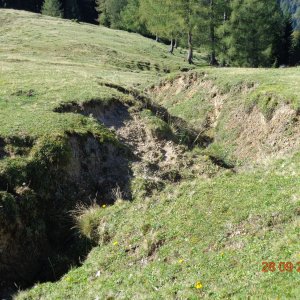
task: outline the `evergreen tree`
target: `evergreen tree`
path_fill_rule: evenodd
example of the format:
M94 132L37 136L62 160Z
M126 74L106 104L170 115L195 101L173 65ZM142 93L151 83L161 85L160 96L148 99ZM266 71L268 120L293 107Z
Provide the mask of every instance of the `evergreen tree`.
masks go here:
M210 64L213 65L219 64L218 63L216 58L218 47L220 51L222 48L220 44L220 40L218 38L218 28L223 25L224 21L226 21L227 16L228 12L229 1L225 0L209 0L209 36L210 58Z
M80 20L80 11L78 3L78 0L65 0L64 17L70 19L75 19Z
M276 60L275 65L276 66L285 65L289 65L290 63L290 55L292 47L293 33L292 19L290 15L287 15L283 17L284 30L283 28L282 34L278 34L274 46L274 54L273 54Z
M96 24L97 23L98 13L96 9L96 0L78 0L78 3L80 15L80 20L94 24Z
M100 24L106 25L107 23L112 28L117 28L122 29L123 27L121 16L121 11L125 8L127 4L127 0L98 0L97 3L97 9L99 12L99 20Z
M276 39L282 34L283 26L282 14L278 2L275 0L233 0L231 4L232 13L229 21L224 24L227 35L225 38L225 42L228 48L228 52L227 56L229 61L232 65L236 65L250 67L269 66L274 63L274 58L272 56Z
M291 53L290 61L291 65L300 65L300 31L294 31L293 36L292 48Z
M205 40L205 35L207 35L208 29L208 8L207 4L208 4L206 0L177 0L175 5L178 11L178 13L181 17L183 21L182 28L187 35L188 43L188 51L187 60L189 64L193 63L194 36L196 36L198 40Z
M96 9L99 14L98 17L99 24L109 27L110 27L110 21L108 13L106 7L106 0L96 0Z
M175 42L180 34L181 28L182 19L172 2L167 0L163 1L159 0L141 0L140 11L141 19L145 23L148 30L154 35L161 38L166 39L171 41L169 52L172 54L174 50L175 46Z
M128 0L126 5L121 12L121 16L122 26L125 30L136 32L138 32L144 35L149 35L149 31L147 30L145 22L143 21L141 16L140 11L141 0Z
M55 17L62 17L61 5L59 1L60 0L45 0L42 9L42 14Z

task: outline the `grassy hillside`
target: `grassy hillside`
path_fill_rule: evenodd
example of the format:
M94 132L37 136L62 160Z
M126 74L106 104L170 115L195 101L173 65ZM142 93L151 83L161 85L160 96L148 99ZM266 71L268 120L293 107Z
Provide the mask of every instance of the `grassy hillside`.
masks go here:
M195 179L175 186L169 186L161 193L146 199L138 199L131 203L121 202L109 208L92 208L82 217L89 220L89 230L94 231L99 244L89 255L82 267L73 269L56 284L48 283L36 286L30 291L19 295L16 299L64 299L68 298L105 299L198 299L202 298L221 299L288 299L296 299L299 292L299 274L295 271L282 273L278 271L265 273L261 271L263 261L274 262L299 261L299 155L286 161L282 161L268 168L235 175L222 176L212 180ZM197 282L201 282L202 288L196 289Z
M201 58L191 72L183 72L185 51L178 49L174 55L168 55L165 46L134 34L11 10L0 10L0 208L0 249L0 278L0 295L4 297L12 293L10 283L18 278L23 286L33 284L28 290L15 293L15 299L228 299L296 299L299 292L299 274L296 265L300 260L299 246L300 198L300 131L299 112L300 104L300 69L237 69L204 67ZM279 272L279 262L291 262L296 266L293 271ZM276 271L262 272L262 261L276 262ZM119 188L114 190L114 203L108 198L112 183ZM132 201L125 201L125 190L130 190ZM53 282L39 283L50 278ZM48 273L43 275L45 265ZM168 109L169 114L158 104Z
M35 136L49 132L58 132L69 127L77 127L78 119L73 116L61 116L51 112L60 102L77 101L82 102L93 99L105 100L113 95L121 97L116 92L108 88L103 87L100 83L110 83L121 84L128 87L146 86L167 72L178 70L184 58L179 56L168 56L163 46L134 34L111 30L86 24L79 24L72 22L29 13L9 10L1 10L0 19L0 34L1 44L0 48L1 68L0 94L1 100L1 136L8 136L21 133Z

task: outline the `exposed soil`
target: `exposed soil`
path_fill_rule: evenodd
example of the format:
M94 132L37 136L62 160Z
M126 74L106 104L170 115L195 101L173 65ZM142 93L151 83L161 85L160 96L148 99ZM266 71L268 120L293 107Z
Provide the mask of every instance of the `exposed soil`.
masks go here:
M60 166L47 166L42 175L21 186L8 187L6 194L17 202L32 205L35 209L20 207L9 219L0 221L0 268L1 284L5 281L17 281L31 283L37 280L57 279L50 276L54 267L58 274L64 274L69 263L70 249L79 257L83 254L72 249L77 242L72 235L69 213L79 203L89 203L95 199L101 204L112 204L115 200L114 190L119 189L124 199L132 199L132 179L139 178L150 183L177 182L186 172L191 176L209 176L225 169L235 169L233 166L216 157L191 154L188 149L196 145L205 147L214 141L206 137L205 132L212 129L217 132L219 122L224 120L223 113L227 113L225 128L228 132L238 132L237 136L232 135L227 142L236 145L235 153L236 157L257 160L264 159L268 156L281 155L300 147L300 125L299 114L287 105L282 105L268 121L256 106L249 112L242 106L231 110L225 109L231 94L222 94L212 82L205 79L205 75L193 72L182 75L171 81L165 81L160 86L151 88L148 92L159 97L169 97L182 93L187 97L193 97L200 88L208 92L208 99L212 108L207 114L203 130L198 131L189 127L186 122L169 114L165 108L153 103L151 99L133 90L110 84L106 85L132 97L132 102L124 103L117 99L112 99L107 103L94 100L83 103L66 103L54 110L58 113L77 113L95 119L115 133L122 145L116 145L112 143L101 143L92 134L81 136L73 133L68 136L68 143L71 153L67 163ZM5 141L0 138L0 159L4 157L25 154L32 149L33 141L21 140ZM170 135L162 135L152 128L143 114L145 109L150 110L154 116L172 126L173 130ZM180 143L174 131L186 134L186 140ZM59 258L67 261L48 262L44 258ZM29 238L27 228L35 228L35 233ZM254 87L246 87L238 93L246 93ZM149 255L155 254L155 248L159 246L155 244ZM34 172L38 166L28 166ZM153 184L154 190L159 185ZM44 268L48 270L41 275Z
M192 128L188 123L188 122L180 118L170 114L167 109L160 105L147 95L143 94L138 91L134 89L127 89L121 86L115 84L107 83L99 83L104 86L115 89L123 94L132 96L134 100L131 104L132 105L137 103L140 109L148 109L152 111L155 115L167 123L172 125L176 131L180 134L182 133L186 135L185 145L192 146L198 145L204 147L208 146L212 142L211 138L207 136L197 129ZM149 91L152 89L150 89L145 93L152 95ZM56 110L60 113L60 107ZM171 96L168 93L167 97Z
M186 100L191 99L200 91L204 91L207 96L207 103L211 109L209 109L203 122L197 125L197 130L201 132L204 135L213 136L212 131L217 127L224 103L228 100L230 94L222 94L212 80L208 79L206 74L195 72L188 72L188 73L179 75L171 80L165 80L147 90L147 93L160 102L165 102L172 103L175 107L182 98ZM182 96L179 99L178 95Z
M235 159L243 161L254 162L262 161L267 158L276 157L281 157L300 148L300 128L299 113L286 104L282 104L272 115L270 119L266 118L256 105L251 111L247 110L243 104L231 99L232 98L241 99L241 96L245 97L258 86L254 83L244 84L235 87L228 93L221 93L217 86L202 73L188 72L189 73L179 75L171 80L164 80L159 85L151 87L147 92L153 97L161 102L170 101L177 95L181 95L184 99L189 99L195 96L200 90L204 90L207 96L207 103L211 108L207 113L200 130L203 135L208 135L222 143L231 147L234 145L234 150L233 155ZM218 125L221 123L222 130L225 134L220 135Z
M144 181L145 196L162 187L166 181L173 182L179 181L185 172L193 176L212 176L222 168L213 163L213 159L205 158L189 154L189 147L195 145L205 146L207 139L194 130L189 128L183 120L169 115L166 109L152 103L150 99L134 91L130 91L118 86L112 86L123 93L133 96L133 102L125 103L113 98L107 103L94 100L84 103L71 103L63 104L54 111L61 113L77 113L95 119L115 133L121 144L113 142L101 142L91 134L69 134L65 141L70 152L68 157L54 163L35 160L24 166L24 182L12 185L3 173L0 177L0 185L6 192L0 197L8 199L7 203L15 203L11 210L4 210L4 215L0 224L0 272L1 282L17 282L24 287L36 281L55 280L68 269L69 265L77 262L78 258L85 255L80 246L81 241L77 235L73 233L70 213L79 202L89 204L94 201L100 204L113 204L116 199L115 190L119 191L123 199L132 199L132 182L136 179ZM3 156L7 154L4 149L11 149L12 155L29 154L34 156L38 142L14 139L9 141L0 140L0 149ZM177 132L185 134L185 140L178 140ZM174 133L164 121L172 122Z
M166 139L158 137L147 125L145 120L141 115L140 111L135 112L130 111L130 107L116 100L108 106L102 106L102 103L92 102L84 103L79 106L73 104L63 107L65 111L80 113L87 116L93 117L110 129L115 132L120 141L130 149L133 155L131 162L132 177L140 177L152 181L164 180L170 178L175 181L181 175L173 173L181 164L180 160L187 148L178 144L171 139Z
M69 142L72 153L71 158L65 169L71 181L75 182L79 185L74 191L78 201L84 202L88 199L92 200L97 199L100 204L112 204L115 200L112 191L117 188L121 188L125 199L131 199L130 186L130 181L133 175L129 165L128 151L124 148L116 147L115 145L107 143L101 143L91 135L87 137L82 137L74 135L70 135Z
M259 161L263 161L267 158L274 157L281 157L286 154L291 153L300 147L300 115L288 105L283 104L280 108L276 110L271 119L269 120L263 115L257 107L254 107L250 113L241 107L232 112L227 125L226 123L226 129L231 131L238 129L239 134L235 141L237 146L235 151L235 155L242 160L251 158L252 160Z
M89 242L79 237L77 233L72 229L73 223L70 213L78 203L91 204L96 197L100 203L114 203L114 198L111 191L117 186L121 188L124 193L130 192L130 179L132 175L128 163L128 150L112 143L102 143L91 134L82 136L73 134L68 137L68 146L72 152L68 154L68 160L49 165L37 162L29 163L23 171L28 177L23 184L13 186L0 173L0 183L7 191L1 193L0 226L0 294L6 295L16 281L20 286L25 287L36 281L43 281L56 280L73 265L86 255L91 246Z

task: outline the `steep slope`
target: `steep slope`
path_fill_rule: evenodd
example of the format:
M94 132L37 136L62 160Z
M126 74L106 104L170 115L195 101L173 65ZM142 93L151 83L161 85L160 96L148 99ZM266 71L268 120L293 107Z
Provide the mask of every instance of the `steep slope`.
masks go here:
M299 260L299 189L300 185L299 174L299 154L292 158L258 170L233 175L229 174L210 180L196 178L177 185L169 185L164 191L149 198L138 198L132 203L120 202L109 208L90 208L78 219L78 225L82 232L98 243L81 267L72 270L56 283L48 283L37 285L29 291L19 295L17 299L169 299L278 299L296 299L299 294L299 274L297 270ZM296 268L291 272L280 272L278 268L280 262L292 262ZM276 271L263 273L263 261L276 263Z
M263 162L271 158L280 158L299 150L300 144L300 107L299 68L293 68L285 70L241 69L230 68L216 69L203 68L199 70L166 79L148 89L148 93L158 102L166 107L171 113L188 121L191 126L209 136L214 141L211 145L211 152L237 164Z

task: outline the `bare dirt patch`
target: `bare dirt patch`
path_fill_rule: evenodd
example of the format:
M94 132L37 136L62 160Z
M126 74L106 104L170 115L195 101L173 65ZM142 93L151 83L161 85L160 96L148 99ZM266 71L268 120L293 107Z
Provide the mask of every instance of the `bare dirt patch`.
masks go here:
M172 80L164 80L158 85L152 87L146 91L158 101L170 105L177 105L183 100L190 99L196 96L199 91L204 91L206 96L205 104L209 107L199 129L202 134L211 137L212 139L234 148L232 155L236 159L243 161L261 161L271 157L281 157L286 154L291 153L300 147L300 126L299 113L283 101L272 114L270 118L266 117L256 105L249 111L240 100L246 99L248 94L257 88L257 84L251 83L246 83L235 86L227 93L222 93L212 80L209 79L206 74L194 72L190 72L185 74L180 74Z
M149 127L146 121L141 115L140 111L136 112L131 112L130 107L118 101L114 102L107 106L103 106L101 103L92 102L80 104L72 104L63 108L63 112L73 112L82 114L94 118L114 132L122 143L128 147L133 155L131 163L132 176L155 181L169 178L175 179L181 175L174 174L180 165L180 159L183 153L186 149L172 140L165 139L157 136ZM73 149L78 148L73 142ZM73 170L79 169L74 166Z
M235 155L242 160L251 158L257 161L265 160L268 157L280 157L293 151L300 148L300 121L299 114L288 105L284 104L276 110L271 119L267 120L263 113L255 106L250 113L246 112L243 108L239 108L232 112L230 120L226 126L226 130L231 130L239 129L239 134L236 140L236 146Z
M165 102L172 103L172 105L178 105L184 98L184 101L191 99L196 96L197 93L201 92L205 92L207 100L207 104L210 108L207 113L201 126L201 129L204 133L217 127L224 103L228 100L230 94L223 94L214 83L212 80L208 79L206 73L190 72L185 74L181 74L171 80L164 80L158 86L153 86L147 90L147 93L160 102Z

